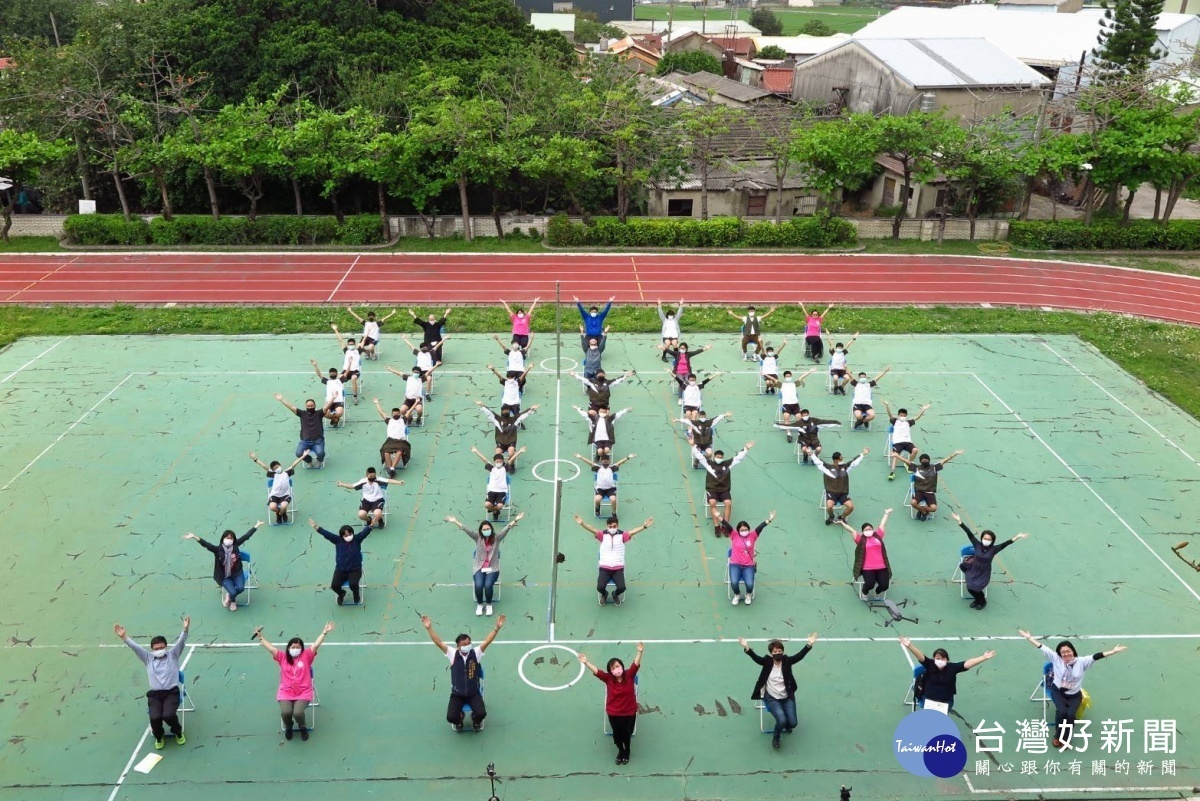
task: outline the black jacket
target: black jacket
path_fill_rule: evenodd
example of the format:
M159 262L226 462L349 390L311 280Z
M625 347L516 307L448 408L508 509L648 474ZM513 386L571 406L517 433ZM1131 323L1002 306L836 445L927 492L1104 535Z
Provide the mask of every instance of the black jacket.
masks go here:
M336 550L335 557L335 566L337 570L348 571L362 569L363 563L361 544L372 531L371 525L367 525L358 532L348 544L339 535L320 527L316 529L318 534L333 544Z
M744 653L761 666L761 670L752 694L752 699L757 701L762 699L765 687L773 666L774 661L770 655L762 656L757 655L752 648L747 648ZM793 655L785 655L781 665L788 699L794 699L797 687L796 681L794 677L792 667L806 656L811 651L811 646L806 644L801 651Z
M214 554L214 568L213 579L218 585L222 584L225 578L224 559L223 548L219 541L215 544L210 543L202 538L198 538L199 545ZM239 575L243 573L243 566L239 548L257 531L257 527L249 530L244 536L235 539L232 564L231 575Z

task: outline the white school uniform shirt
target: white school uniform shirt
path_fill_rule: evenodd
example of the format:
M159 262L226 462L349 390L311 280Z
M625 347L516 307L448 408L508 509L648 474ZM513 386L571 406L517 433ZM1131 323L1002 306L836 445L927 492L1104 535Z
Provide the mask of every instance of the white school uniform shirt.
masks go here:
M434 364L432 352L422 351L418 349L416 353L416 366L423 371L427 371L433 368Z
M383 483L380 479L375 482L370 482L364 477L352 486L356 489L361 489L362 495L362 500L370 502L374 502L384 499Z
M508 484L507 471L505 467L501 467L497 468L494 463L488 466L490 467L487 489L488 492L497 493L503 493L508 491Z
M594 441L607 441L612 439L608 417L597 415L596 422L593 438Z
M380 326L378 321L368 321L363 322L363 332L362 334L364 338L370 338L378 343L380 336Z
M340 379L334 378L324 378L326 393L326 403L344 403L345 398L344 393L344 384Z
M507 355L507 371L522 373L525 371L525 360L524 353L518 349L510 349Z
M354 347L345 349L344 354L343 371L346 372L360 371L361 363L361 356L356 346Z
M780 400L781 404L790 405L799 405L796 383L790 380L786 380L781 384L780 391Z
M873 381L866 380L860 381L854 385L852 405L873 405L872 394Z
M405 395L406 399L421 399L424 397L423 388L423 382L422 378L414 374L410 374L406 380L405 389Z
M518 379L506 379L504 382L502 398L502 405L508 405L515 406L519 405L521 400L520 391L520 385Z
M660 316L662 320L661 333L661 338L666 339L679 339L681 335L680 333L679 316L678 312L674 317L669 317L660 311Z
M387 437L390 439L403 440L407 440L407 425L403 417L397 419L390 417L387 420Z
M595 473L595 489L612 489L616 487L616 479L614 470L610 467L606 467L600 466Z
M682 397L684 406L699 407L702 405L702 392L698 384L695 385L689 384L683 388Z
M272 476L272 481L268 491L268 497L286 497L291 495L291 478L287 472L281 468Z
M847 356L844 350L840 352L835 350L831 355L830 370L843 370L846 368L847 360Z
M891 437L893 443L911 443L911 422L907 419L896 418L892 425L893 429Z
M761 361L760 373L764 375L777 375L778 371L777 356L764 356Z

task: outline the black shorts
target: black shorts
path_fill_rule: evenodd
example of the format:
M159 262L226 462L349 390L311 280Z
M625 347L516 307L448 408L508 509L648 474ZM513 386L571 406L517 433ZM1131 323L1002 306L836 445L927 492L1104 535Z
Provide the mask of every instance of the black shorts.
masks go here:
M800 411L800 404L783 404L781 408L785 414L794 415L799 415Z
M761 376L764 380L778 382L778 374L770 374L762 373Z
M684 412L693 412L698 413L700 407L694 406L685 405L683 408Z
M486 504L495 505L503 503L507 497L508 493L506 492L487 492L486 497Z
M836 505L844 505L849 499L849 493L834 493L826 491L825 496L826 501L831 501Z
M373 338L364 336L361 340L362 346L364 348L373 345L377 344L378 340Z
M593 444L595 448L600 449L611 449L614 443L610 440L596 440Z
M370 512L382 509L386 501L384 498L377 501L372 501L362 500L360 503L360 511Z
M709 501L722 502L731 501L731 493L727 491L720 492L706 492L706 496Z
M380 449L381 454L399 453L404 454L411 451L411 444L406 440L387 438Z
M607 488L608 489L595 488L595 494L600 496L603 499L607 499L615 497L617 494L617 487Z
M923 503L930 505L936 505L936 493L934 492L914 491L914 499L918 504Z
M501 408L502 412L507 411L511 411L515 417L520 415L520 408L521 408L519 404L504 404Z
M329 405L329 409L331 412L340 409L344 409L345 405L344 402L334 402Z
M270 496L268 500L269 504L275 504L292 503L292 495L286 495L284 496Z
M343 381L350 378L355 378L361 375L360 371L343 371L340 375L344 376Z
M865 414L874 408L869 404L854 404L853 409L862 413Z
M915 444L910 442L892 443L892 451L895 453L912 453L915 449Z
M420 399L412 398L405 398L404 402L402 405L402 410L407 410L411 409L420 402Z
M845 369L831 369L830 372L831 375L837 378L842 378L846 376L847 372Z

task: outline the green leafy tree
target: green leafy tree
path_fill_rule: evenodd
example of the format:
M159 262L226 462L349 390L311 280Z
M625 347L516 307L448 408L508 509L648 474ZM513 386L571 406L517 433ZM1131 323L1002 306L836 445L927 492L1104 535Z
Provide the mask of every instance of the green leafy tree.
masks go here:
M267 179L287 173L289 165L279 148L273 119L278 109L278 96L263 101L248 99L239 104L224 106L216 115L202 122L203 134L194 151L201 162L213 165L215 172L247 198L249 205L248 217L252 221L257 218L259 201L265 196Z
M777 45L769 45L758 50L757 58L767 60L785 60L788 56L787 52L781 47Z
M12 222L11 217L22 186L35 180L42 169L66 157L72 150L70 143L65 140L47 140L32 132L21 132L11 128L2 128L0 132L0 175L7 177L14 183L8 194L0 193L0 213L3 217L3 227L0 231L0 239L7 243Z
M760 7L751 12L749 20L750 25L760 30L763 35L772 36L778 36L783 34L783 24L771 9Z
M1020 192L1022 174L1020 162L1014 157L1015 152L1026 144L1010 121L1001 118L985 120L965 131L962 137L952 140L958 145L954 160L943 160L947 176L955 182L955 190L969 220L970 239L974 240L977 220L981 211L998 208L1001 203ZM939 228L939 243L945 227L944 213Z
M832 213L836 216L841 214L841 206L847 193L858 191L877 173L878 168L875 160L880 148L881 122L868 113L859 113L848 117L825 121L810 119L797 128L792 150L793 157L805 173L808 183L830 201Z
M344 212L338 201L338 194L347 182L364 174L369 146L383 125L382 119L360 108L353 108L343 113L321 108L301 117L290 131L283 131L283 137L295 151L295 157L289 160L296 174L318 185L322 196L328 199L339 224L344 223Z
M1105 3L1105 11L1097 46L1092 53L1096 60L1099 80L1103 83L1144 77L1153 62L1165 54L1157 45L1156 21L1163 10L1163 0L1116 0L1111 6Z
M69 44L73 41L78 25L79 8L81 4L78 0L0 0L0 18L4 23L3 36L15 39L32 39L55 45ZM0 47L0 56L5 51Z
M700 180L701 202L701 220L709 219L708 204L710 175L717 166L728 161L731 154L716 146L745 115L740 109L715 103L711 102L682 108L675 122L679 138L680 154L695 171Z
M820 19L813 19L808 21L798 29L798 33L804 35L824 37L831 36L837 33L835 29Z
M939 144L943 137L951 135L948 130L956 124L940 116L921 112L904 116L886 116L879 119L879 152L896 160L901 166L903 181L900 191L900 202L898 211L893 220L893 239L899 240L902 222L907 215L913 182L922 183L934 176L937 164L936 154L940 149Z
M764 157L770 161L774 173L776 193L775 218L777 223L782 222L783 212L784 185L787 178L804 173L803 167L794 156L794 147L801 130L802 123L806 117L806 113L802 107L789 104L780 104L776 106L759 108L747 121L759 134L761 145L758 151L748 155L756 157Z
M723 75L721 61L710 53L699 51L683 51L685 52L667 53L660 59L656 67L655 73L660 76L676 71L688 74L700 72L706 72L716 75Z

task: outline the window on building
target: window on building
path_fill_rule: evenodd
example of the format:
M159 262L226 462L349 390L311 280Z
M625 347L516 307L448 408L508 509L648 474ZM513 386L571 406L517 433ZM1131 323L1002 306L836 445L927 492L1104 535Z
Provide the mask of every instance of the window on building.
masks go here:
M693 199L668 199L667 214L670 217L689 217L693 216Z
M748 197L747 216L764 216L766 211L767 194L753 194Z

